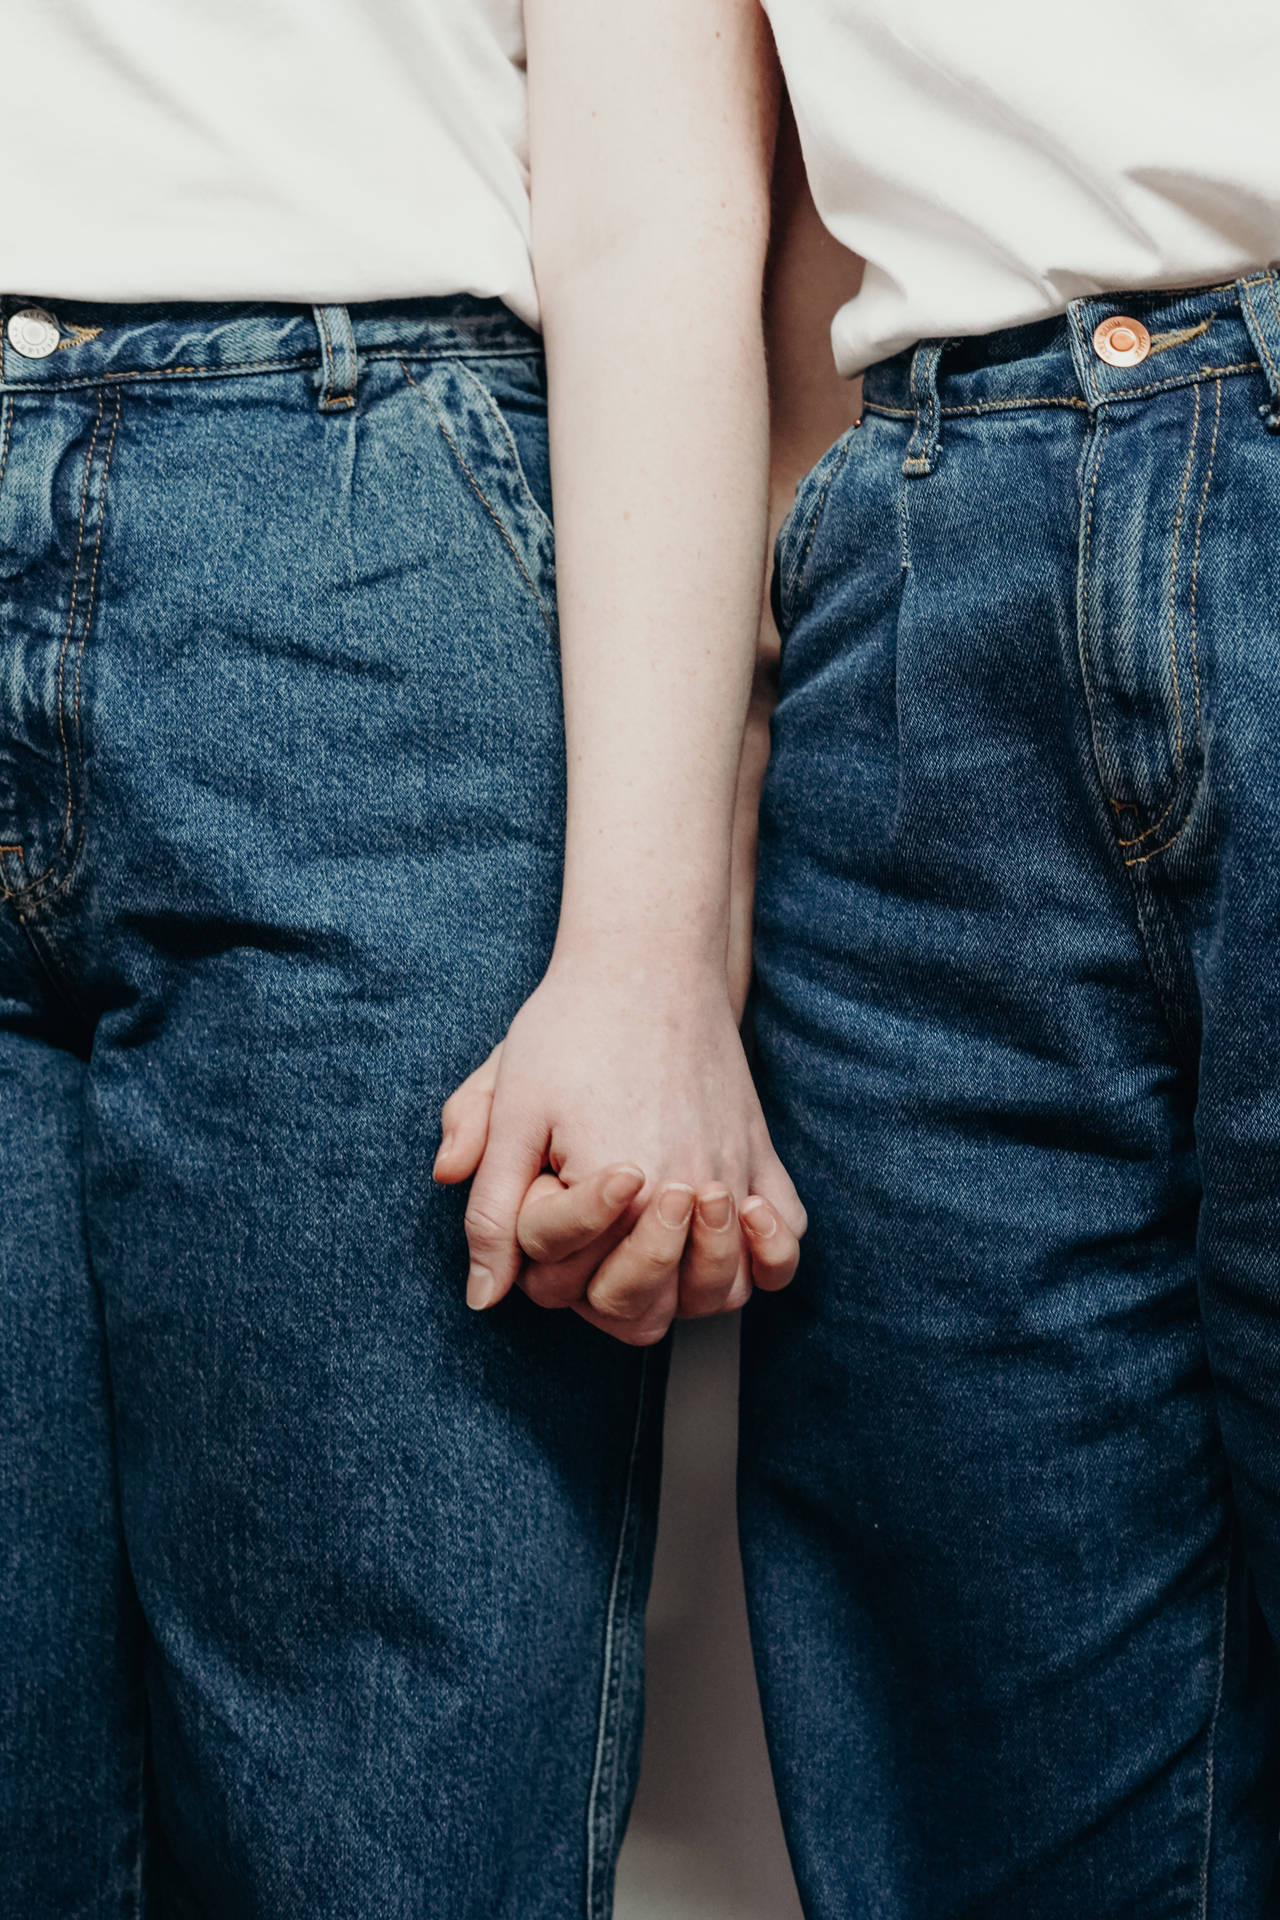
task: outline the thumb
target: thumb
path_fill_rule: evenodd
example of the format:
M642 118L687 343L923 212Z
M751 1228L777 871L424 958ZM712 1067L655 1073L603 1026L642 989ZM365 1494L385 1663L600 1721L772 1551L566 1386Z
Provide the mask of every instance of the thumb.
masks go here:
M519 1274L523 1257L517 1238L517 1222L522 1203L545 1163L549 1137L504 1116L499 1106L491 1117L488 1139L471 1192L464 1221L471 1262L467 1282L467 1302L478 1311L492 1306L508 1292Z

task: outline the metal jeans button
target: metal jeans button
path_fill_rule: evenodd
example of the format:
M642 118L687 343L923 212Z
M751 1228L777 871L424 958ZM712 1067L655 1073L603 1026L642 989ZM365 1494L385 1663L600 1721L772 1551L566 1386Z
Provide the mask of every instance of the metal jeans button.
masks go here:
M58 322L48 311L37 307L27 307L12 313L7 325L8 340L16 352L26 358L43 359L58 349L61 338Z
M1151 343L1149 331L1140 320L1121 315L1109 317L1099 322L1092 336L1093 349L1101 359L1110 364L1120 366L1136 365L1148 355Z

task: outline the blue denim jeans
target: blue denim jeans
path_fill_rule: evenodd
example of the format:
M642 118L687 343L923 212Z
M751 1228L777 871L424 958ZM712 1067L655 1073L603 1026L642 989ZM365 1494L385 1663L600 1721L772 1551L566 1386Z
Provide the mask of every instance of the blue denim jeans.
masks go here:
M778 543L774 590L785 649L763 815L754 1032L766 1112L812 1222L798 1281L747 1309L741 1511L755 1643L785 1820L809 1920L1239 1920L1280 1911L1274 1876L1280 1800L1275 1640L1280 1630L1280 432L1280 287L1262 269L1231 285L1073 301L1065 317L972 340L922 343L868 371L864 414L806 478ZM1099 358L1093 330L1117 312L1145 323L1151 350L1134 365Z
M463 300L323 309L96 307L49 299L57 346L25 356L6 337L0 393L0 1481L0 1910L21 1920L149 1914L153 1920L556 1920L604 1917L637 1755L641 1618L652 1532L663 1364L516 1297L490 1317L466 1311L462 1195L430 1183L441 1100L494 1044L546 965L559 895L564 773L542 362L536 337L497 304Z

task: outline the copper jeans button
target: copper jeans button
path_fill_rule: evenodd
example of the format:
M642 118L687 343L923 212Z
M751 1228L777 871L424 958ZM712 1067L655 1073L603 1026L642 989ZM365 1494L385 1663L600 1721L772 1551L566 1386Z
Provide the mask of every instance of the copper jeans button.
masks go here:
M1098 356L1107 363L1120 366L1136 365L1146 357L1150 349L1150 334L1142 321L1121 315L1106 318L1098 323L1092 337L1093 347Z

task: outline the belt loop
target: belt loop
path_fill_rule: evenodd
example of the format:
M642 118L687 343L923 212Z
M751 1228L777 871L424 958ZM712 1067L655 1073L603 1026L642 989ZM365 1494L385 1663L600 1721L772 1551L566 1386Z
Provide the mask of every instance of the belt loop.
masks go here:
M1276 284L1280 278L1280 269L1271 264L1265 271L1239 279L1236 284L1242 316L1262 367L1270 393L1270 400L1258 409L1269 432L1280 433L1280 293Z
M319 408L324 411L346 410L354 406L358 371L358 355L349 313L345 305L313 306L313 312L320 342L321 361L318 384L320 388Z
M931 472L939 449L940 425L940 406L937 382L940 359L946 342L942 340L921 341L914 350L910 374L910 390L915 406L915 424L901 471L907 475L926 475Z

